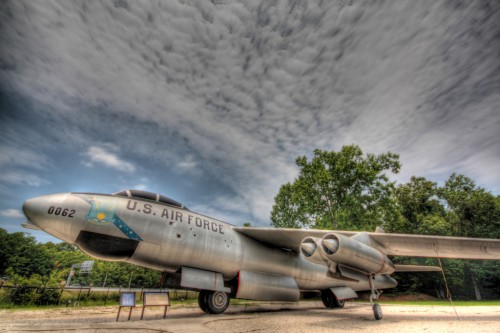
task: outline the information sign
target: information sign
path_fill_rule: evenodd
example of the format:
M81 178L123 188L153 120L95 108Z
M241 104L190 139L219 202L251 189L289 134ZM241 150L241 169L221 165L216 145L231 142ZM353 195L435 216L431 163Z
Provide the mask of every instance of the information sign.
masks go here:
M144 292L143 297L143 307L141 316L141 320L143 319L145 308L149 306L163 306L164 308L164 314L163 318L166 318L167 308L170 305L169 292Z
M129 312L128 319L129 321L131 317L132 307L133 309L136 305L136 296L134 292L122 292L120 296L120 303L116 321L118 321L122 307L130 307Z

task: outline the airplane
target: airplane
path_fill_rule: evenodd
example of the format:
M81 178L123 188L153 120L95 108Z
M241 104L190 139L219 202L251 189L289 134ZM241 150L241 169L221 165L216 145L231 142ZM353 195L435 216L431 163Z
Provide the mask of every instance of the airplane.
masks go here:
M394 265L388 257L397 256L500 260L500 239L485 239L386 233L381 229L371 232L299 229L238 227L192 211L180 203L163 195L139 190L126 190L112 194L84 193L66 193L45 195L26 200L22 207L28 221L24 227L42 230L68 243L73 244L92 257L105 260L123 261L162 272L162 282L169 288L199 291L198 303L201 310L210 314L220 314L226 310L231 298L267 301L299 301L300 291L320 291L323 304L328 308L343 308L346 300L355 299L358 291L369 291L374 318L379 321L383 316L380 305L376 302L381 290L396 287L397 281L389 275L398 272L441 271L438 266Z

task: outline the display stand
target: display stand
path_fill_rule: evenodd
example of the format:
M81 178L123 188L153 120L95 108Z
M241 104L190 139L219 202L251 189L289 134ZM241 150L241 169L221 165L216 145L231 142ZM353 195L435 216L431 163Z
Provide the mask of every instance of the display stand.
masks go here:
M122 307L130 307L129 311L128 320L130 320L131 316L132 308L136 307L136 297L135 292L122 292L120 295L120 301L119 310L117 316L116 321L118 321Z
M143 306L141 316L141 321L143 319L145 308L149 306L162 306L164 307L164 311L163 318L165 319L166 317L167 309L170 304L169 296L169 292L168 291L166 292L144 292L143 297Z

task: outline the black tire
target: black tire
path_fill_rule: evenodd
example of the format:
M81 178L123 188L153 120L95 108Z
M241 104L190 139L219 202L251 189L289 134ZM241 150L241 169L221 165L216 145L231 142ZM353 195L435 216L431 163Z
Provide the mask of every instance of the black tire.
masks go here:
M375 302L372 306L373 311L375 320L380 320L384 317L383 316L382 310L380 305L376 303Z
M198 299L198 304L201 310L206 313L209 313L207 298L208 294L208 291L204 290L203 290L199 292Z
M207 302L207 305L209 313L214 314L220 314L224 312L227 308L229 305L230 299L230 295L227 293L219 291L209 291L206 298Z
M338 308L344 308L345 304L346 301L344 300L339 300L335 297L334 303L335 301L335 306Z
M343 308L345 305L345 300L338 300L331 290L327 289L329 290L326 290L322 291L321 295L322 301L325 307L328 308Z

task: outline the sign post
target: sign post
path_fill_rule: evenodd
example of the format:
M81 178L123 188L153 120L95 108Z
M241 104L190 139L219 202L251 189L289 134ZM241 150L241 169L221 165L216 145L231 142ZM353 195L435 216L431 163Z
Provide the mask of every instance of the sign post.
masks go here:
M130 320L131 316L132 308L136 307L136 297L135 292L122 292L120 295L120 303L116 321L118 321L122 307L130 307L129 311L128 320Z
M144 315L145 308L148 306L162 306L164 307L164 311L163 318L165 319L166 317L167 309L170 304L169 293L168 291L166 292L144 292L143 297L143 307L141 317L140 319L142 320Z

